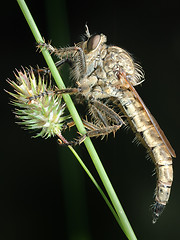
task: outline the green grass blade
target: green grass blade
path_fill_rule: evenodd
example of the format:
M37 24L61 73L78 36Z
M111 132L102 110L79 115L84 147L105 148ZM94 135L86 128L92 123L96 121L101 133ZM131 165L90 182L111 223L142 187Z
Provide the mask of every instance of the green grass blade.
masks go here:
M106 196L103 191L94 178L91 173L83 162L82 160L76 152L70 145L69 148L77 159L78 161L81 165L93 183L102 196L109 208L114 216L116 220L120 226L121 227L122 227L121 224L120 220L115 210L114 209Z

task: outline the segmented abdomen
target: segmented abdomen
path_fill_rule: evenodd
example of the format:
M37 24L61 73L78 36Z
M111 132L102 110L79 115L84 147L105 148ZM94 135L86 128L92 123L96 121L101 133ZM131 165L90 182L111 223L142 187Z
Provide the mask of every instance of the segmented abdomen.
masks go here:
M132 129L136 134L137 137L146 148L154 163L156 168L157 178L157 184L155 192L155 202L153 205L153 223L155 223L162 212L169 199L173 177L172 157L167 147L158 133L150 118L142 105L139 101L130 90L123 90L121 97L119 99L120 103L119 106L126 116L129 123Z

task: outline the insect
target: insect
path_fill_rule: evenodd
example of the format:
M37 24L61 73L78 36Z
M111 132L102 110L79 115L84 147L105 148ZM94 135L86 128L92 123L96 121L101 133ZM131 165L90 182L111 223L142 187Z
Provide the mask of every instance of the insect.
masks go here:
M121 48L116 46L108 46L106 36L103 34L90 35L87 25L86 28L86 40L83 41L71 47L57 49L50 44L43 42L39 44L39 48L46 48L51 54L55 54L60 60L55 64L58 67L67 61L71 67L71 74L74 81L74 88L70 88L66 90L59 90L59 93L70 93L75 94L77 102L86 102L88 106L89 112L93 126L97 126L98 130L93 132L92 136L98 135L108 134L117 131L125 122L120 115L120 111L135 134L137 138L146 148L155 165L157 176L157 183L155 193L155 201L153 205L153 223L155 223L164 209L169 199L173 177L172 158L176 157L175 152L156 121L147 108L135 89L134 86L138 85L144 81L144 73L140 65L136 64L128 52Z

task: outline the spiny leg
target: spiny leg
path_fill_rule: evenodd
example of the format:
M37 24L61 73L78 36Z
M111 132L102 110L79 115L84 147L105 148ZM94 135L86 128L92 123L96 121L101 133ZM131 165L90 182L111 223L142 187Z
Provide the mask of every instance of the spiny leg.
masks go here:
M112 131L115 135L115 133L124 123L121 117L112 109L111 109L107 106L101 102L96 100L91 100L91 102L89 105L91 114L94 115L91 117L93 117L96 123L96 125L92 123L85 120L83 120L83 123L84 125L89 131L78 139L77 139L71 143L76 144L81 144L86 138L87 137L98 137L100 136L105 137L103 136L110 134ZM109 125L112 124L114 125Z
M87 133L83 135L83 136L78 139L77 138L77 143L80 144L87 138L85 137L90 137L90 138L94 137L98 137L100 136L105 137L103 136L108 135L113 132L115 135L115 133L122 125L123 124L119 125L114 125L110 126L98 127L96 125L85 120L83 120L83 123L86 129L88 129Z
M30 69L34 72L32 73L39 74L42 76L46 76L44 77L48 76L51 80L51 72L49 68L47 67L39 68L38 64L36 68L32 67L30 67ZM58 68L67 61L64 59L61 60L57 61L55 64L57 68ZM26 68L25 69L26 73L29 74L29 68Z
M37 73L45 75L50 75L51 73L50 69L45 67L43 68L32 69L35 70ZM62 59L58 61L55 63L56 68L57 67L58 68L67 61L64 59Z
M87 121L83 119L83 123L86 129L88 130L87 133L78 138L73 141L69 142L69 144L74 145L81 144L86 138L87 137L97 137L101 136L103 137L106 135L110 134L111 132L115 134L115 133L124 123L122 119L114 110L110 108L106 105L96 100L93 100L89 105L91 114L93 115L94 120L95 124L91 122Z
M109 126L99 127L94 124L83 119L83 124L84 126L87 130L86 134L82 135L78 138L71 141L67 141L67 142L61 140L60 138L59 142L61 146L75 145L79 145L87 138L85 137L90 137L90 138L94 137L98 137L100 136L104 137L106 135L110 134L112 131L115 135L115 132L123 125L115 125ZM73 121L67 124L67 127L71 127L75 125Z
M40 42L38 46L38 48L43 49L43 48L47 50L52 54L54 54L61 60L57 62L58 67L59 66L65 62L68 62L74 64L78 71L80 76L78 77L82 77L85 75L86 71L86 61L84 53L82 49L83 48L81 48L77 46L76 45L72 47L60 48L58 49L54 47L49 43L47 44L44 42Z
M70 88L60 89L56 88L54 92L54 93L62 95L60 94L75 94L79 92L79 89L77 88Z
M90 113L95 120L99 122L101 121L105 126L109 126L109 124L115 123L113 124L120 125L125 124L121 117L117 114L114 110L103 103L97 100L91 100L89 106L90 109Z

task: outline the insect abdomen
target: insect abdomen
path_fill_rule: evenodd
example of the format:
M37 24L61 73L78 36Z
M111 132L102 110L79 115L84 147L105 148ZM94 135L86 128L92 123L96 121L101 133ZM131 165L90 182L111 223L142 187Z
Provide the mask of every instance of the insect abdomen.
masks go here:
M129 90L123 90L123 98L120 98L120 107L127 117L127 119L132 129L136 134L137 137L140 141L146 148L154 163L156 168L157 178L157 184L155 192L155 202L153 205L153 223L155 223L162 212L163 212L164 208L168 201L170 194L173 177L172 159L171 155L166 146L162 140L148 115L141 104L134 96Z

